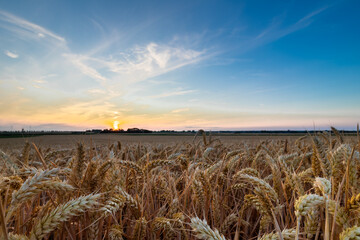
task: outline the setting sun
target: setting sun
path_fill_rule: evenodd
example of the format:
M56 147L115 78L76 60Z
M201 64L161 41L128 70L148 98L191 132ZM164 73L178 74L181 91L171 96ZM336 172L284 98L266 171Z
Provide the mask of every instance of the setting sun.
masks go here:
M113 126L113 130L119 130L119 121L114 121Z

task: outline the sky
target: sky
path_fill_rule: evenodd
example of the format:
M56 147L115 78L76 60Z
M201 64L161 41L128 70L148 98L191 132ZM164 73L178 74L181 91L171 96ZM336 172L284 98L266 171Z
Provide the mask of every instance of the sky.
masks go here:
M97 128L103 129L113 127L114 122L124 129L135 127L156 130L164 129L185 130L239 130L286 129L303 130L324 129L334 126L340 129L355 129L360 119L360 17L358 13L360 2L356 0L332 1L279 1L275 0L229 1L200 0L182 1L119 1L15 0L0 2L0 130L81 130Z

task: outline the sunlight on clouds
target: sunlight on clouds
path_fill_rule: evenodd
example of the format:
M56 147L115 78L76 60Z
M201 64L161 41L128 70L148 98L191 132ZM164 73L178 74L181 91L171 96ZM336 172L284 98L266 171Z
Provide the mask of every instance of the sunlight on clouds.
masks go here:
M155 61L160 68L162 68L166 67L167 63L170 59L171 55L170 54L170 50L168 49L166 49L162 51L157 51L158 44L152 43L147 46L147 49L149 53L151 59L155 60Z
M45 80L40 79L38 80L34 80L32 81L39 84L43 84L48 82Z
M174 113L178 113L185 112L189 111L189 108L183 108L179 109L176 109L170 112Z
M194 84L190 81L197 78L186 81L181 73L175 77L168 73L189 66L193 66L214 56L216 51L204 48L202 42L205 35L193 41L190 36L184 42L180 35L169 41L144 41L137 45L136 38L133 45L123 46L120 38L112 38L106 35L105 29L101 29L104 38L91 47L80 52L70 48L72 39L67 40L63 37L41 26L6 12L0 10L1 45L17 51L3 50L7 60L0 63L0 94L6 101L0 102L0 124L9 124L13 123L44 126L50 123L59 126L71 125L80 128L115 128L120 124L122 128L135 127L154 129L190 129L203 128L207 129L234 128L263 126L272 128L297 126L311 128L314 121L325 126L329 125L329 118L335 123L355 120L349 112L341 116L304 112L293 114L277 109L276 113L267 102L268 113L263 108L251 112L250 97L241 103L239 96L230 97L222 95L218 91L206 86L200 88L205 81ZM250 44L240 44L246 51L275 40L307 26L315 16L324 10L320 9L309 14L299 21L284 27L281 21L275 22L248 41ZM253 87L241 95L249 96L257 94L262 95L280 88L269 88L257 89ZM7 58L17 58L16 62ZM264 103L267 99L261 99Z
M64 56L85 74L95 79L105 81L105 80L109 81L109 84L115 84L119 82L124 83L130 83L148 80L148 79L174 70L203 60L206 56L204 51L199 51L188 49L181 47L173 47L165 45L159 45L155 43L151 43L145 46L137 46L137 47L125 50L120 49L111 56L93 56L69 54L64 54ZM107 74L105 75L101 74L100 71Z
M158 95L154 95L150 97L152 98L163 98L167 97L183 95L190 94L196 92L196 90L186 90L179 89L172 91L168 91L164 93Z
M200 56L203 53L197 51L178 48L166 46L159 46L158 44L154 43L149 43L146 48L147 52L145 50L144 52L144 56L145 62L158 64L157 65L161 68L165 68L168 64L169 63L173 65L180 64L181 61L190 60L194 59ZM170 59L171 60L175 61L172 63L170 63Z
M11 58L15 59L19 57L19 55L13 52L7 50L3 53L6 53L4 54Z

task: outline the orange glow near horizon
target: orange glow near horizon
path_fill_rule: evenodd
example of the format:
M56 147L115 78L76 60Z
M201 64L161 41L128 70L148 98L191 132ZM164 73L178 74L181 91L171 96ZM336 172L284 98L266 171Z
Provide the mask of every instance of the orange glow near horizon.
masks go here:
M119 130L119 121L114 121L113 126L113 130Z

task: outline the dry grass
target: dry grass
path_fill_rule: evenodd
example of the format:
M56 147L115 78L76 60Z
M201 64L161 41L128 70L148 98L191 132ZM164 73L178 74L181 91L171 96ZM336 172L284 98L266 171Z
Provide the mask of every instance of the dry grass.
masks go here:
M0 201L0 239L190 239L332 239L359 239L360 187L359 140L345 138L334 128L334 135L324 133L295 140L282 138L265 139L258 138L251 141L226 141L205 136L167 143L151 143L147 140L140 143L109 141L107 145L92 143L73 145L73 147L44 147L26 143L22 149L1 149L0 156Z

